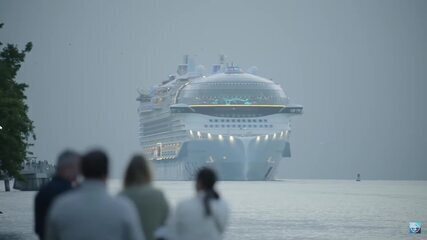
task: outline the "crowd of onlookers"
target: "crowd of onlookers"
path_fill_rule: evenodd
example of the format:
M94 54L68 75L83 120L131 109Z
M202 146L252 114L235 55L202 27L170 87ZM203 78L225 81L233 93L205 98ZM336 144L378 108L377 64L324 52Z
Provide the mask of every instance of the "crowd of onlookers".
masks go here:
M149 162L141 155L137 155L132 158L127 168L125 176L123 189L116 197L108 193L106 186L109 169L109 161L106 153L100 150L93 150L83 155L70 151L65 151L58 157L55 177L51 181L40 189L35 199L35 231L41 240L141 240L145 239L150 240L158 239L167 240L211 240L222 239L229 217L229 212L226 202L222 200L215 189L216 175L212 169L203 168L198 171L196 178L196 195L177 204L174 210L170 208L164 194L152 185L152 175Z

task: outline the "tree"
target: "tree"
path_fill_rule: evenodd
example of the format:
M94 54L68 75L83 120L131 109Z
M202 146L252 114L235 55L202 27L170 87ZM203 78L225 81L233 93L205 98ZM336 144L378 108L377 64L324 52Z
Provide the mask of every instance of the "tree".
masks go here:
M27 53L31 51L32 47L32 43L28 42L23 50L19 50L17 46L13 44L6 44L2 49L0 53L0 141L0 173L6 180L9 177L21 178L20 171L22 164L30 153L28 149L31 145L29 142L30 138L35 139L33 122L29 118L27 114L28 108L26 101L25 89L29 86L27 84L16 82L15 78L24 60ZM0 23L0 29L3 27L3 23ZM1 41L0 46L4 45Z

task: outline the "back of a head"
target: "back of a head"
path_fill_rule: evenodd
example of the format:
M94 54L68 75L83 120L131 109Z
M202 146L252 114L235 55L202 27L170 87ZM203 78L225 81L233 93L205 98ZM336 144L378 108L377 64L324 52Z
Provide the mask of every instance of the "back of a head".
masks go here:
M137 155L133 156L130 162L126 171L125 179L124 183L125 187L129 187L131 186L143 184L150 183L152 179L151 169L150 168L149 163L145 158L144 156L140 155Z
M70 150L66 150L62 152L61 152L57 159L56 168L56 175L58 175L68 180L73 181L76 179L79 171L78 166L79 166L80 156L77 152Z
M80 159L80 155L76 152L72 150L66 150L62 152L58 155L56 166L56 170L59 171L63 168L76 163Z
M81 164L81 171L84 178L89 179L97 179L101 180L106 178L108 175L108 158L105 152L100 150L92 150L87 153L82 157Z
M207 190L212 190L217 180L216 173L212 169L205 167L203 167L198 171L196 179L197 183L204 189Z
M196 178L197 184L196 186L198 190L200 190L204 191L203 203L205 211L205 215L208 216L212 215L212 211L209 202L212 200L218 199L220 198L219 194L215 191L214 186L217 180L216 174L213 169L208 168L206 167L202 167L198 172Z

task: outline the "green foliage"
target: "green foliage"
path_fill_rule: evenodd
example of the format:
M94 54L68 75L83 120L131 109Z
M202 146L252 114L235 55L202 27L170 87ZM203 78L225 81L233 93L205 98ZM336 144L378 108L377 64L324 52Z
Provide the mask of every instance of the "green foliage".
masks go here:
M9 176L16 177L20 177L19 171L28 154L28 147L32 144L28 143L30 138L35 139L33 123L27 115L28 107L25 101L26 99L25 90L29 85L15 81L16 76L24 60L27 53L31 51L32 47L32 42L27 43L24 50L19 50L17 46L12 44L4 44L0 41L0 46L4 46L0 52L0 125L2 128L0 131L0 172ZM4 25L0 22L0 29Z

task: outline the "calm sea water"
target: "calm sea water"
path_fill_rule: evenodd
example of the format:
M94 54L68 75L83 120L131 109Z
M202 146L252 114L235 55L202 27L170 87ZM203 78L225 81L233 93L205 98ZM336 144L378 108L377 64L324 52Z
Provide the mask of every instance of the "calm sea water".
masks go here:
M219 182L219 189L224 198L229 202L232 210L232 219L226 236L226 240L249 239L257 240L262 239L427 239L427 181L363 181L359 182L342 180L285 180L268 182ZM24 192L15 191L8 193L0 192L0 221L0 239L16 240L37 239L33 233L33 200L36 192ZM164 190L172 206L180 200L193 194L193 182L155 182L157 186ZM408 234L408 225L409 221L419 221L425 223L424 233L416 236ZM108 183L111 193L117 193L120 189L120 181L113 180ZM0 191L4 190L1 182Z

